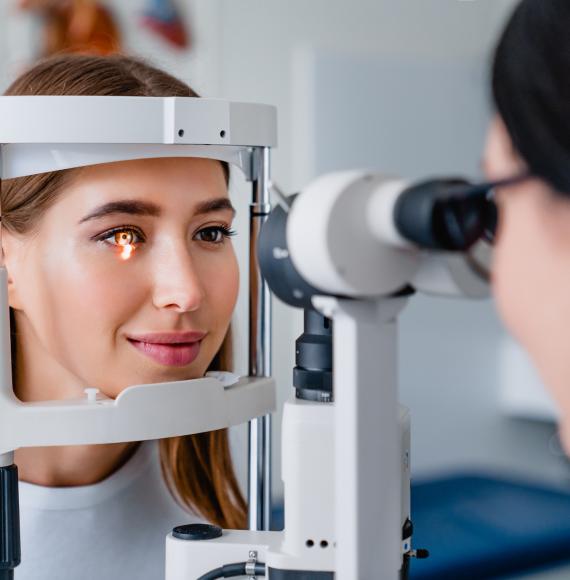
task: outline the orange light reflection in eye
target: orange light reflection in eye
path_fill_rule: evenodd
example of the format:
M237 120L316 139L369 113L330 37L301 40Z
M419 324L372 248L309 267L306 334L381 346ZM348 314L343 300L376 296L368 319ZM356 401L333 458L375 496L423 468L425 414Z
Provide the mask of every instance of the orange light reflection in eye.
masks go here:
M123 260L126 260L130 258L135 248L132 244L126 244L123 248L121 253L120 256Z

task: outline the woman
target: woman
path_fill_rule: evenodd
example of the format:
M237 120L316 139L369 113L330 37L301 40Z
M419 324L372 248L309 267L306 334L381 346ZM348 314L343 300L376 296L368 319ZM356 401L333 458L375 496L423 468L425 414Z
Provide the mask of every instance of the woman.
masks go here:
M104 164L3 181L1 195L4 258L9 278L14 389L22 401L53 400L82 397L84 387L94 386L113 399L129 385L198 378L210 368L230 370L230 322L238 291L238 268L230 238L234 211L228 197L228 165L214 160L193 158L164 158ZM204 520L229 528L245 528L246 508L234 474L225 430L154 442L20 449L14 454L21 481L22 563L17 572L19 580L53 578L60 580L132 578L154 580L163 576L165 535L175 524ZM50 58L33 67L11 85L6 95L52 95L197 96L189 87L167 74L129 57L66 56Z
M529 178L498 191L499 225L493 269L493 285L499 311L507 327L531 355L545 384L549 387L561 411L561 438L566 450L570 454L570 263L570 2L566 0L523 0L516 9L497 48L493 70L493 89L497 112L489 133L484 162L487 175L493 180L529 172Z

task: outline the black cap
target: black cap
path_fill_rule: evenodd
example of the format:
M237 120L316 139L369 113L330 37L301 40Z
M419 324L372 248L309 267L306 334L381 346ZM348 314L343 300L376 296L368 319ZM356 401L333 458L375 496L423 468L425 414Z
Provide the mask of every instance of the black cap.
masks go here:
M184 540L208 540L217 538L222 536L222 529L218 526L211 524L194 523L196 524L188 524L175 527L172 533L173 537Z

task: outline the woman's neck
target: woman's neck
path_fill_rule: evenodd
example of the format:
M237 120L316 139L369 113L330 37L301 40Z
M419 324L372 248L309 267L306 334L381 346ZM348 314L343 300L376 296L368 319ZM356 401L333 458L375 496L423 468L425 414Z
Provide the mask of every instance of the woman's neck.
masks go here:
M125 443L71 446L39 447L18 449L14 454L20 480L38 485L53 487L64 487L88 485L97 483L108 477L126 463L136 450L138 443Z

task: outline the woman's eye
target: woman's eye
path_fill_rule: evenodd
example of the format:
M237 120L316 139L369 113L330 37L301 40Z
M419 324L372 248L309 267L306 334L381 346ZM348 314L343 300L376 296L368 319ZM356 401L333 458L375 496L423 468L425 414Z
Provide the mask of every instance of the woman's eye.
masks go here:
M143 241L141 235L135 230L131 228L126 228L117 228L106 233L99 237L98 239L109 243L114 246L121 247L131 246Z
M122 246L129 245L134 242L134 237L133 232L128 232L118 232L114 234L114 242Z
M196 233L196 237L201 241L214 244L220 244L224 242L228 238L236 234L231 230L224 226L211 226L203 229Z
M145 241L143 234L134 228L126 227L118 227L104 233L96 237L97 241L102 241L119 249L135 249L140 243ZM202 229L195 234L194 239L211 244L222 244L228 238L236 234L225 226L211 226Z

